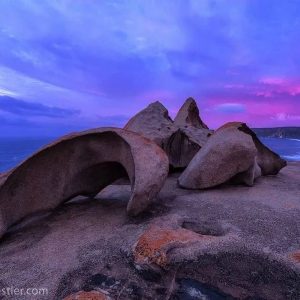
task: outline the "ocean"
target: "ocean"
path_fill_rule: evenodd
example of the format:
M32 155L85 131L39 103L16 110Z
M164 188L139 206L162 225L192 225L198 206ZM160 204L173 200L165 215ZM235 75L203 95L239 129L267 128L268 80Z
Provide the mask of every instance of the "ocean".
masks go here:
M36 151L43 146L56 139L52 137L34 138L10 138L0 138L0 172L4 172L14 167L18 164ZM271 149L276 152L284 158L289 161L300 161L300 139L269 138L261 138L261 141L265 144Z
M0 137L0 172L4 172L14 167L32 154L43 146L54 140L56 138L46 137L41 138L35 137L26 138L20 137Z

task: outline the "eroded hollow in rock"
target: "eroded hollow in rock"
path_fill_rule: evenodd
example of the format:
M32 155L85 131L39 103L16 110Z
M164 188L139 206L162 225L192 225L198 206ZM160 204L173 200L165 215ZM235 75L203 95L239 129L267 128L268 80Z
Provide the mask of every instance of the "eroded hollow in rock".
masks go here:
M77 193L73 195L68 199L71 200L77 196L85 196L90 198L94 198L98 193L100 191L105 187L109 185L113 182L120 178L129 179L128 175L124 167L120 163L111 161L113 162L105 162L90 166L85 169L80 171L73 179L70 185L74 185L75 184L79 187L81 187L81 190L76 192ZM90 193L90 191L86 190L86 186L90 186L90 182L94 182L94 193ZM98 180L99 176L100 173L101 177L101 180Z
M206 221L202 222L197 221L193 220L187 220L182 223L182 227L189 230L202 235L219 236L224 236L227 232L221 225L215 222Z
M219 253L209 253L199 256L198 260L192 260L177 268L176 278L188 278L184 290L192 286L195 280L212 288L216 293L232 295L228 298L204 298L207 299L300 299L300 290L299 286L300 278L299 274L291 270L284 262L275 260L265 255L246 250L246 248L242 248L223 251ZM194 299L192 298L178 298L181 299ZM183 289L179 285L179 291Z
M170 299L173 300L191 300L195 299L216 300L230 300L234 298L229 295L224 293L216 288L206 284L204 284L196 280L191 279L187 278L177 278L176 280L177 288L172 295Z
M192 141L182 130L178 129L177 131L172 134L169 138L162 142L162 148L167 154L169 158L169 162L175 171L176 170L185 168L192 159L201 148L198 144Z

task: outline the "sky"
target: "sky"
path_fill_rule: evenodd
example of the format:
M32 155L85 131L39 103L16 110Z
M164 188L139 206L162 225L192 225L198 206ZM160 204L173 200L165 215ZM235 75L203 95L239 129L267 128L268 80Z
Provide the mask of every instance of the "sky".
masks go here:
M73 131L102 126L113 126L122 127L130 117L152 102L157 100L163 103L173 118L186 98L191 96L197 101L202 119L211 128L216 128L229 121L243 121L254 127L300 126L300 0L131 0L0 0L0 136L55 136Z

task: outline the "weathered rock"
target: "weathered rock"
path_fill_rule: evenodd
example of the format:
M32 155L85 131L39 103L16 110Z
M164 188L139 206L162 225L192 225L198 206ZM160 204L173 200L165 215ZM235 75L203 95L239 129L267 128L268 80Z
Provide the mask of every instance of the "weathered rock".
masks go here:
M199 115L199 110L196 103L194 99L190 97L190 98L187 99L178 112L174 120L174 124L180 127L182 127L187 126L185 125L192 126L198 128L203 128L208 129L208 127L201 119Z
M199 111L195 101L190 97L184 104L180 110L174 122L172 120L169 116L167 109L159 102L155 102L151 104L132 118L125 126L125 129L136 132L152 140L162 148L168 154L170 165L174 168L182 168L186 167L193 157L206 142L211 134L212 133L202 121L199 116Z
M279 155L272 151L267 147L259 140L257 136L245 123L239 122L231 122L224 126L229 126L234 127L243 132L246 133L251 136L253 140L258 151L257 160L257 162L261 169L262 175L276 175L281 169L287 165L286 161L279 156Z
M239 180L247 183L252 184L256 174L255 158L257 154L257 150L251 137L245 133L238 130L232 127L224 127L215 132L201 150L197 153L188 166L178 179L179 184L181 187L193 189L200 189L213 187L221 184L231 179L235 176L242 173L241 177Z
M261 169L258 164L257 162L257 158L256 156L254 162L247 171L240 173L233 177L230 181L231 183L238 184L242 184L242 183L248 186L253 186L254 184L255 179L261 176Z
M64 300L110 300L112 299L105 294L101 292L97 291L90 291L88 292L84 291L80 291L76 293L68 296L63 299Z
M234 183L244 183L252 187L256 178L262 175L276 175L282 168L286 166L286 161L268 148L260 141L256 135L245 123L237 122L228 122L217 130L206 145L199 151L183 174L179 177L179 183L182 187L191 188L208 188L225 182L229 180ZM245 134L251 137L252 143L245 136ZM254 156L252 142L255 147L256 153ZM244 146L244 153L240 148ZM247 139L247 147L245 143ZM244 135L239 134L244 132Z
M2 182L4 182L8 174L9 173L0 173L0 184L1 186Z
M48 300L61 299L80 290L88 291L104 289L112 299L149 299L166 300L174 281L174 293L182 278L186 279L185 291L192 291L194 295L205 295L202 289L192 284L192 279L207 285L211 291L217 289L235 299L300 299L300 231L300 162L289 162L278 176L263 176L256 183L255 188L239 186L227 186L199 191L182 189L177 186L177 174L169 175L159 195L159 204L151 206L147 212L134 219L128 218L124 212L131 192L130 186L118 185L109 185L94 200L77 203L65 203L48 216L31 222L27 220L13 227L0 243L0 281L2 287L25 287L48 287L48 295L34 298ZM177 231L183 228L204 235L215 236L216 240L202 238L198 241L174 244L167 253L167 268L159 268L161 276L158 282L152 281L137 270L137 266L133 264L132 247L149 227L155 224L163 230ZM161 220L171 220L176 214L177 218L169 227L167 224L159 225ZM181 293L174 297L169 299L184 299Z
M167 252L175 247L184 247L184 245L189 245L194 242L203 239L208 239L209 237L200 235L192 231L182 228L177 228L175 229L161 226L151 225L139 238L135 246L133 252L136 265L137 264L155 264L161 267L165 267L167 263Z
M159 101L155 101L157 102L152 103L129 120L124 129L136 132L153 141L160 146L162 146L163 141L167 139L175 130L172 119L169 116L168 111Z
M132 188L132 193L127 206L127 212L131 215L136 215L143 211L152 201L163 185L168 173L168 159L164 152L153 142L129 131L113 128L101 128L68 135L43 148L6 175L0 186L0 237L9 226L28 215L39 211L52 209L78 195L93 197L99 193L102 189L117 179L128 175Z
M197 141L183 129L178 129L173 133L163 142L161 146L168 156L170 165L175 168L182 168L186 167L195 155L201 148L201 147Z

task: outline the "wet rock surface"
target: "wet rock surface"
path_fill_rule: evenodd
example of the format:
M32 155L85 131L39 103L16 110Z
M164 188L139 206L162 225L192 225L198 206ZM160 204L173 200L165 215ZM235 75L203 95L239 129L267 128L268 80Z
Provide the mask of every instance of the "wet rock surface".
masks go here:
M227 300L234 299L229 295L222 292L215 288L205 284L199 282L195 280L183 278L180 278L176 280L178 287L178 288L175 293L171 296L170 300L193 300L200 299L223 300Z
M155 201L145 213L134 219L126 214L126 208L131 192L130 186L122 184L107 186L94 200L82 199L61 205L50 214L25 220L11 228L0 241L0 277L1 287L46 287L50 293L42 299L62 299L80 292L97 292L113 299L202 299L300 299L300 163L290 163L275 177L259 177L254 187L223 185L212 190L184 190L177 187L177 180L180 174L170 175ZM29 297L17 297L13 299L33 299Z

